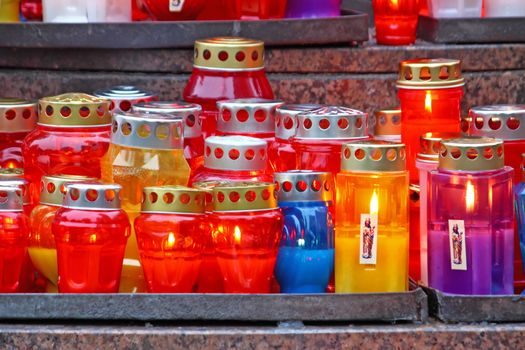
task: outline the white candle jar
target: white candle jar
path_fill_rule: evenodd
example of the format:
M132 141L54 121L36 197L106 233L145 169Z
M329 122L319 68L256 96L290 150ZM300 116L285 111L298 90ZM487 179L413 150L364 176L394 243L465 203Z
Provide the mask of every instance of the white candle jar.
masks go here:
M429 16L436 18L450 18L481 17L482 11L482 0L427 0L428 4ZM513 0L516 1L522 1L520 0Z
M131 22L131 0L43 0L43 18L44 22L64 23L78 23L101 22Z
M485 0L485 17L525 17L525 0Z

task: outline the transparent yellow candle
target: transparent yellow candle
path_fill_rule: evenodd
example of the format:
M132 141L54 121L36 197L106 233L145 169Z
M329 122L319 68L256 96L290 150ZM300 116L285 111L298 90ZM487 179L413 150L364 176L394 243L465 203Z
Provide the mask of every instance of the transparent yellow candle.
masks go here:
M337 293L400 292L408 290L408 261L409 239L408 198L409 179L405 164L406 160L405 145L381 141L365 141L343 145L342 162L342 170L337 176L336 228L335 243L335 288Z

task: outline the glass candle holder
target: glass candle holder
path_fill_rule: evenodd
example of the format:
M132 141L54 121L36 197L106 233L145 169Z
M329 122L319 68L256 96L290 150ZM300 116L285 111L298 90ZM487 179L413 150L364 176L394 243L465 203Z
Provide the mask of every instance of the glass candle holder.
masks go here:
M410 173L410 179L412 184L419 184L419 173L415 167L416 156L419 151L420 135L426 132L460 132L460 104L463 93L464 80L461 74L460 61L451 59L415 59L401 62L399 80L397 81L398 95L401 103L402 119L402 141L406 144L407 154L407 167Z
M484 0L484 17L525 17L525 2L518 0Z
M391 108L393 109L386 109L377 111L371 119L370 117L370 127L373 131L373 138L380 141L401 142L401 109Z
M401 144L378 141L366 141L357 143L351 143L343 145L342 170L337 176L337 184L335 254L335 285L336 293L401 292L408 290L409 221L408 214L408 195L409 181L405 163L406 159L405 146Z
M235 0L218 0L214 1L206 1L204 7L197 17L197 20L232 20L237 19L237 15L236 6Z
M37 103L33 101L28 101L20 99L0 99L0 168L23 168L23 163L22 146L23 140L28 133L34 130L37 120Z
M478 18L482 17L482 8L483 0L426 0L428 4L429 17L440 18Z
M0 3L0 22L18 22L20 21L19 12L20 0L5 0Z
M27 217L23 212L21 190L15 187L0 187L0 196L2 199L0 202L0 259L2 268L0 270L0 293L12 293L20 291L22 282L21 280L24 263L27 255L27 241L29 233L29 227Z
M74 93L44 98L39 101L39 107L40 113L36 129L27 135L23 142L22 148L24 159L25 176L30 182L30 189L33 203L39 203L41 177L45 175L77 175L100 178L101 174L100 160L107 151L109 146L111 123L111 114L109 110L110 101L83 94Z
M122 186L121 196L122 206L132 222L140 213L143 187L170 185L187 185L190 174L190 168L184 156L183 149L183 121L167 115L156 115L136 113L123 113L113 115L113 127L111 135L111 144L107 153L102 160L102 178L105 182L118 184ZM139 253L133 229L126 250L126 259L120 287L120 292L139 292L145 290L145 282L139 260Z
M422 281L421 266L421 250L420 227L421 222L420 217L421 206L420 195L421 190L419 185L410 184L409 189L409 217L410 221L409 230L410 235L409 242L409 277L418 282Z
M201 116L203 120L202 127L204 138L215 135L218 110L217 101L244 98L257 98L274 99L274 94L264 71L264 42L255 40L232 37L199 40L195 41L195 50L194 67L188 83L184 89L183 96L185 101L201 105L204 111Z
M204 139L202 133L202 122L200 117L202 109L200 105L176 101L153 101L146 103L139 103L133 106L133 111L141 113L148 113L169 115L174 118L183 120L184 155L191 169L191 178L201 171L204 163Z
M416 39L416 33L419 10L418 0L373 0L374 19L376 31L376 39L378 44L387 45L406 45L413 44Z
M295 135L295 131L297 127L297 115L303 112L311 111L322 107L321 105L311 104L290 104L288 105L282 105L276 109L275 124L275 141L270 144L268 151L271 168L275 171L281 172L296 169L296 153L291 144L291 138Z
M57 259L55 239L52 233L52 225L56 212L62 205L66 190L66 184L80 182L87 182L94 181L97 179L81 176L58 175L54 176L43 176L40 187L41 193L40 198L40 202L33 210L29 218L30 230L28 252L32 263L35 268L41 275L45 277L47 282L46 291L50 292L58 290L58 276Z
M52 232L55 238L57 252L58 272L58 288L60 293L118 293L127 239L130 234L130 226L128 217L120 205L120 197L121 186L113 184L85 183L66 184L66 194L61 208L56 211L52 227Z
M164 186L162 187L145 187L144 192L144 199L140 216L136 218L134 223L141 260L147 282L148 292L155 293L193 293L199 274L202 258L203 244L208 235L211 239L211 229L206 220L205 209L205 192L184 187Z
M217 260L223 276L224 288L226 293L269 293L277 256L283 225L283 216L277 205L273 184L265 183L241 184L233 184L218 186L213 189L214 203L214 211L208 216L212 226L212 235L217 254Z
M284 17L287 4L287 0L235 0L237 18L244 20L256 20L275 19L279 19Z
M340 16L341 0L329 0L321 2L314 0L288 0L286 11L286 18L318 18L335 17Z
M514 226L512 188L513 169L504 165L504 153L502 141L487 138L459 139L443 141L439 159L439 169L430 172L428 194L428 269L430 286L447 293L474 295L501 294L513 294Z
M245 136L214 136L205 139L205 147L204 166L203 171L196 175L191 181L191 183L234 181L263 182L273 181L273 176L268 171L267 141Z
M131 22L132 14L131 1L111 0L102 0L98 1L88 0L43 0L43 18L44 22L64 23L111 22Z
M519 271L517 274L515 271L515 291L519 293L523 286L516 277L521 271L525 271L525 265L523 257L525 257L525 152L522 156L522 164L520 172L522 176L522 180L518 182L514 188L515 209L516 217L516 224L518 233L519 241L518 248L519 246L519 252L516 252L516 243L515 246L515 255L519 255L522 259L523 266L514 266ZM516 256L514 260L517 260Z
M284 225L282 233L275 271L275 275L283 293L325 293L334 269L334 223L332 219L334 190L331 174L325 172L291 171L291 172L274 173L279 207L281 208L284 218Z
M158 21L172 21L191 20L195 20L204 7L207 0L186 0L182 1L160 0L142 0L147 12L149 12L152 18Z
M21 0L20 5L20 13L26 21L43 21L42 4L42 0Z
M116 86L107 89L94 91L93 95L97 97L107 99L111 101L110 108L111 112L114 113L130 112L133 106L139 103L145 103L158 100L158 95L154 93L140 89L134 86L124 85Z

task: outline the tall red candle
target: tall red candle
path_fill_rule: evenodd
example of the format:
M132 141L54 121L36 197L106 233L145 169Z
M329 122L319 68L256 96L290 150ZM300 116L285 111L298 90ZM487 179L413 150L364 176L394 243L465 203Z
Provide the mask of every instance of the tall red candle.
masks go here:
M419 11L418 0L373 0L374 18L376 30L376 39L378 44L389 45L405 45L414 43L416 39L416 31Z

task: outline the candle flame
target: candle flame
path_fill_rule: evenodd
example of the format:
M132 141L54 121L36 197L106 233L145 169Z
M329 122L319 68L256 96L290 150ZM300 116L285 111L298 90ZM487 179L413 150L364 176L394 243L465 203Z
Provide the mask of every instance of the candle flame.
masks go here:
M390 3L391 7L397 9L399 5L398 2L398 0L390 0Z
M374 189L370 202L370 214L377 214L379 209L378 197L376 192Z
M465 201L466 199L466 207L467 211L472 211L474 207L475 198L475 194L474 187L470 181L470 179L467 183L466 188L466 196Z
M428 113L432 113L432 93L429 91L426 92L425 101L425 109Z
M97 242L97 238L96 234L91 234L89 238L89 243L91 244L95 244Z
M241 232L238 226L235 226L234 231L234 236L235 244L240 244L241 240Z
M7 164L7 168L12 169L16 168L16 164L13 162L8 162Z
M174 234L171 232L169 232L169 233L166 244L166 248L168 249L172 249L174 247L176 240Z

